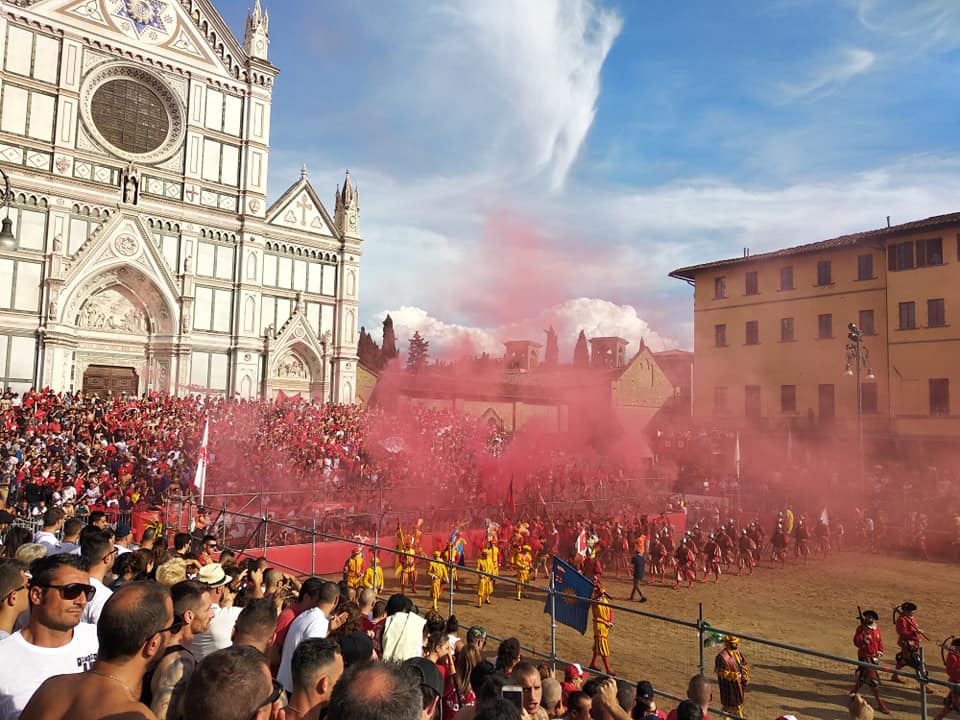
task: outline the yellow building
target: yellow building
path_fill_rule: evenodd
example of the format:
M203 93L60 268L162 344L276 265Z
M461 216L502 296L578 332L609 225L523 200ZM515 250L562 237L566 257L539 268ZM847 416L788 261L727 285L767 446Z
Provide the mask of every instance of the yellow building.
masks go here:
M960 312L960 212L756 255L751 255L674 270L670 275L694 285L694 348L693 415L702 419L721 419L730 426L742 427L754 424L772 428L827 426L839 432L857 427L857 381L846 373L849 322L863 330L863 345L869 353L869 367L862 370L862 401L865 432L869 435L936 439L960 436L960 415L951 412L960 405L955 398L951 405L950 388L960 382L960 330L952 314Z

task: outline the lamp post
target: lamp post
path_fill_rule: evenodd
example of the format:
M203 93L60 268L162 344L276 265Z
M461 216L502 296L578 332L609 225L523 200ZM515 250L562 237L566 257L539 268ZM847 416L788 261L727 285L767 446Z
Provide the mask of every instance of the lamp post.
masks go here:
M10 201L12 196L9 177L4 170L0 167L0 177L2 177L4 187L3 191L2 204L6 211L5 216L0 227L0 249L5 250L12 250L16 248L16 239L12 231L12 222L9 216Z
M848 323L848 342L845 349L846 353L846 362L844 374L849 377L855 375L856 381L857 417L859 456L859 466L861 490L865 489L864 446L862 382L864 378L869 381L875 380L875 376L871 368L869 352L863 341L865 333L854 323Z

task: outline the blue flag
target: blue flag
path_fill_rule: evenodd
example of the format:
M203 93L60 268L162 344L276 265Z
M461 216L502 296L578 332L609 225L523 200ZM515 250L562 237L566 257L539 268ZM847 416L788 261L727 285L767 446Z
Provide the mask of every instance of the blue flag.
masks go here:
M557 622L561 623L576 629L582 634L586 633L590 617L591 607L591 599L594 587L593 583L569 564L554 556L552 572L555 592L555 615ZM548 594L544 612L551 613L551 600Z

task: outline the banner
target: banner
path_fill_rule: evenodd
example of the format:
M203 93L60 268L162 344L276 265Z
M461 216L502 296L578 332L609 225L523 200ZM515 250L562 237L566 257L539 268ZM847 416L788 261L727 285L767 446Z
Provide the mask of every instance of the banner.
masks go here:
M199 453L194 481L194 485L198 490L200 497L200 502L202 505L204 501L206 473L208 461L208 449L209 417L206 418L201 447Z
M555 557L552 571L555 594L555 613L556 621L578 630L581 634L585 634L589 623L591 612L591 599L594 587L593 583L569 564ZM548 594L544 612L549 614L551 610L551 600Z

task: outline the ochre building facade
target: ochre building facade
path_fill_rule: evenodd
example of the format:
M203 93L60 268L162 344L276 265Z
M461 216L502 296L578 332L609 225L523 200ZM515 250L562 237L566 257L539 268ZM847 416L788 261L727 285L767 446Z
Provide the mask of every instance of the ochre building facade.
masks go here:
M861 330L869 364L861 369L864 432L878 437L946 439L960 435L960 235L960 212L786 249L678 269L670 275L693 284L695 313L693 416L731 426L781 428L819 426L841 430L855 428L858 416L856 375L847 375L848 324L853 323Z

